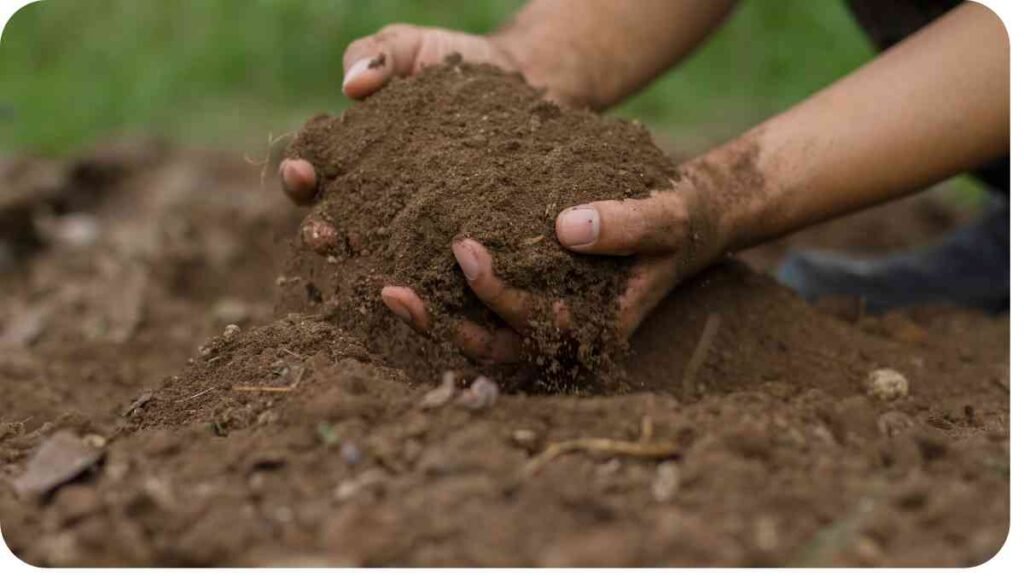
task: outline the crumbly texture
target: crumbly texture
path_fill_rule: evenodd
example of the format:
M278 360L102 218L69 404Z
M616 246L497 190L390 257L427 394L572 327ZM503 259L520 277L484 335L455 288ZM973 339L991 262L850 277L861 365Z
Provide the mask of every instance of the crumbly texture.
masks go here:
M574 254L561 247L555 236L555 219L562 209L592 201L646 197L651 191L671 188L678 175L671 160L655 146L648 132L639 123L603 118L587 111L563 109L547 100L520 77L487 65L466 64L454 57L411 78L399 79L339 116L316 116L297 136L288 155L311 161L319 175L317 204L312 213L338 228L340 241L328 252L343 273L363 276L365 283L352 296L362 305L380 310L378 292L386 284L410 286L428 303L438 340L447 340L456 321L465 317L496 327L496 318L482 307L469 290L450 249L454 238L469 237L481 242L494 257L496 272L508 285L537 295L532 351L551 377L577 376L580 367L590 370L609 366L612 354L623 347L613 328L615 314L608 307L624 289L632 259ZM561 299L571 309L573 342L567 342L551 326L551 306Z
M279 291L307 293L303 279L278 272L295 261L284 245L299 225L300 214L237 155L158 148L143 156L110 147L74 162L54 164L63 195L95 190L96 242L85 246L50 244L0 280L0 521L5 544L23 561L44 566L722 566L968 566L983 563L1003 546L1010 522L1009 318L943 307L864 318L854 306L811 307L764 275L735 264L717 267L676 289L634 336L626 373L638 392L587 395L502 393L492 408L468 411L455 402L427 411L419 403L443 378L437 370L422 377L393 367L411 361L426 340L382 324L378 336L406 343L383 358L365 349L362 334L340 327L349 317L273 312ZM948 206L918 196L787 240L789 247L820 246L877 253L925 243L955 223ZM12 487L40 445L61 429L103 444L103 461L44 500L18 498ZM584 438L674 444L679 450L657 461L621 454L566 451L523 480L523 468L552 445ZM863 379L879 367L896 369L910 381L909 395L883 403L866 395ZM681 381L712 313L721 321L687 394ZM771 270L786 246L775 244L749 260ZM84 183L80 175L119 165L118 176ZM13 188L0 170L0 195ZM460 389L473 379L469 374L455 380ZM335 297L324 282L323 303Z

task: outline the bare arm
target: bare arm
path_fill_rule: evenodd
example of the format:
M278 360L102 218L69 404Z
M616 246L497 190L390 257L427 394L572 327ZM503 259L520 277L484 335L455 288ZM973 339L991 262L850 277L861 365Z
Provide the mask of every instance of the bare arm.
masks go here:
M762 189L745 191L732 208L723 210L723 222L734 250L843 214L899 197L1007 154L1009 147L1009 40L998 16L979 4L969 3L958 8L846 78L708 156L707 163L754 152Z
M531 83L549 88L566 101L600 110L610 106L637 91L688 54L722 23L736 0L648 0L641 2L630 0L533 0L518 13L516 17L494 35L494 40L510 55Z
M657 193L648 199L597 202L568 209L560 214L555 227L560 243L577 252L637 256L633 274L622 298L609 307L627 336L672 288L722 255L818 222L908 193L1005 154L1009 146L1009 89L1008 38L997 16L978 4L966 4L848 77L738 139L682 166L683 177L674 190ZM478 296L514 327L531 313L530 309L511 310L492 303L515 301L516 291L494 275L483 247L466 240L452 246L459 263L475 257L474 275L466 280ZM500 338L476 336L487 344L466 347L496 351ZM411 304L418 304L414 294L395 294Z
M999 157L1009 150L1009 51L1006 31L992 11L968 2L846 78L734 140L682 166L683 178L673 190L659 191L647 199L596 202L563 210L556 222L557 239L568 249L583 253L637 256L633 273L623 297L608 306L626 336L676 284L723 255L813 224L906 194ZM716 21L711 17L685 31L673 43L661 26L671 12L653 16L649 8L641 17L625 10L610 18L588 14L569 35L555 33L542 22L566 21L588 11L575 8L559 12L570 0L535 0L510 27L485 43L511 69L518 61L533 82L544 86L547 73L569 78L564 85L552 85L566 99L579 99L596 108L609 105L638 87L699 42ZM494 304L528 301L494 275L486 249L467 239L452 244L456 259L466 271L469 287L512 326L522 325L532 309ZM428 322L425 305L409 287L386 287L382 293L386 304L420 330ZM475 334L458 343L470 354L482 350L494 359L514 359L516 346L507 333ZM316 174L294 167L281 169L286 188L296 198L295 189L312 190ZM624 49L633 35L650 36L652 51L640 47L633 60L620 60L613 52ZM502 42L517 35L527 48L521 53L504 49ZM382 85L390 71L378 70L365 86ZM633 32L621 35L604 26L620 21ZM610 11L627 5L609 0ZM594 42L598 30L611 36ZM710 3L684 3L707 8ZM563 53L564 63L553 57Z

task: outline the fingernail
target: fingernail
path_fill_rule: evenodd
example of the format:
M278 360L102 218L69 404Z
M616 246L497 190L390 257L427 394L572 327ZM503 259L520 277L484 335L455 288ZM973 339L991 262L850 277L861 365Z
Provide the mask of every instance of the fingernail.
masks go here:
M471 246L465 242L458 242L453 245L452 249L455 257L463 273L470 281L475 280L479 273L479 264L477 256Z
M384 303L390 310L404 321L411 324L412 318L411 313L399 299L388 293L386 289L380 294Z
M369 69L372 58L364 58L354 63L346 73L343 80L343 88L349 84L354 79Z
M598 212L593 208L586 206L568 208L559 214L556 225L558 237L562 244L571 247L586 245L595 242L598 237L600 221Z

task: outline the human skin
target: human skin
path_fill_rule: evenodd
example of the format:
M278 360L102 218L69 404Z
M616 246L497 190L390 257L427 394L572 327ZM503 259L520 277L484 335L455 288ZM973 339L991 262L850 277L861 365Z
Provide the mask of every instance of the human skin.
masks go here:
M643 319L677 284L722 256L822 221L894 199L1000 157L1009 151L1009 49L1007 33L996 15L979 4L965 3L856 71L785 112L680 167L681 178L673 190L658 191L646 199L596 202L563 210L556 220L556 236L564 248L584 254L638 255L626 292L609 307L623 336L630 336ZM467 61L488 62L523 74L529 83L547 89L549 97L566 104L604 109L639 89L698 45L724 18L733 3L708 0L647 2L640 14L629 0L603 0L578 6L571 0L534 0L496 34L486 37L400 25L351 44L345 55L345 94L359 99L382 87L391 76L411 74L457 50ZM517 360L531 316L547 309L555 326L570 331L572 312L562 302L542 303L530 293L505 285L494 273L486 248L470 238L452 243L453 254L475 294L509 325L494 332L465 320L456 331L455 342L468 356L500 362ZM431 320L426 305L410 287L389 286L382 290L383 303L417 330L428 332ZM284 191L300 204L312 201L317 177L308 161L287 159L280 168ZM370 69L365 63L385 53L385 66Z

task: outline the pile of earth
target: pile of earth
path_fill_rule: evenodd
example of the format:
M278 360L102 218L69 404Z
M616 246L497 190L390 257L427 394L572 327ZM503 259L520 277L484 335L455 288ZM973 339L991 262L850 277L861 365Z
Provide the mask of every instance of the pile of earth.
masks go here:
M529 341L533 366L542 366L540 380L575 388L583 378L571 378L582 369L608 374L625 343L616 335L607 305L623 292L631 259L574 254L562 248L554 237L555 218L562 210L588 201L645 197L652 191L670 188L678 175L671 160L660 151L640 123L602 118L588 111L560 108L518 77L488 65L466 64L454 55L443 65L428 68L413 77L398 80L337 116L322 115L311 119L294 140L288 156L310 160L319 176L317 202L308 221L328 222L338 233L319 238L314 248L327 258L318 264L327 278L308 293L332 300L344 317L359 320L346 326L363 334L376 333L383 354L396 334L391 331L378 293L385 284L411 286L429 305L438 358L427 364L435 371L459 362L443 352L457 319L468 318L494 327L498 317L483 307L469 289L451 253L452 241L466 236L482 243L494 257L496 273L509 285L536 295L536 321ZM560 332L552 326L550 309L556 301L563 301L571 312L571 331Z
M437 401L443 371L411 372L427 340L383 319L381 342L364 339L341 309L307 300L309 277L276 273L298 262L283 241L293 236L302 218L237 155L128 142L64 162L22 158L0 164L0 204L0 220L17 223L18 233L0 238L11 257L0 279L0 521L6 545L24 561L46 566L121 565L661 566L672 565L976 565L995 555L1005 540L1009 522L1009 319L939 306L872 317L848 308L837 314L809 305L768 277L733 261L712 269L675 290L633 337L625 374L634 391L618 395L530 394L508 389L484 406L460 402L474 373L456 374L454 389ZM931 203L919 198L821 229L804 241L844 248L892 248L915 244L946 228ZM883 395L865 384L878 369L899 371L908 385ZM306 270L329 267L318 256ZM767 268L773 248L757 258Z

